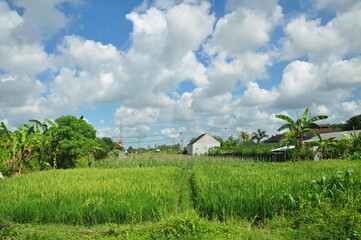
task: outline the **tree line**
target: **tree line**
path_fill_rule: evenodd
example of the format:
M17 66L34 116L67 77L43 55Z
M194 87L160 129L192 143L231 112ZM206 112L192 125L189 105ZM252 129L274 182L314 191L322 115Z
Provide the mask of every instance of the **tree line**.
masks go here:
M111 138L96 138L96 129L82 117L78 118L73 116L61 116L54 121L46 120L43 122L36 120L29 120L29 124L22 124L14 131L10 131L5 123L1 122L0 129L0 172L9 175L15 175L28 171L63 168L72 168L82 165L91 165L92 161L101 159L107 157L108 153L112 150L115 144Z
M322 115L309 118L309 108L306 108L301 117L296 119L293 119L285 115L276 115L275 117L285 121L286 123L279 127L278 131L283 132L284 130L285 137L280 143L274 144L267 144L259 142L264 138L268 137L265 131L259 129L251 135L246 132L239 132L238 137L231 136L224 142L222 138L215 136L216 139L221 142L221 147L214 148L208 153L211 155L224 155L241 156L246 158L263 159L276 159L272 155L271 150L279 147L288 146L295 147L287 151L286 155L276 158L277 159L299 161L312 159L316 153L320 153L319 158L344 158L361 159L361 133L352 132L351 134L345 136L336 142L332 137L331 139L323 140L320 134L313 129L321 128L316 122L321 120L325 120L329 117ZM344 131L361 129L361 115L357 115L352 117L344 123L330 125L333 131ZM304 136L308 133L318 137L319 141L308 143L304 143ZM252 141L256 140L257 144Z

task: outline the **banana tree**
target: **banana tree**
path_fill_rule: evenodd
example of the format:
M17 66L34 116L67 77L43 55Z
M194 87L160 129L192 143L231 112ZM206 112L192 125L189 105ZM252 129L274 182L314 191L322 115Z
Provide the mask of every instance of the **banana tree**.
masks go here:
M314 122L328 118L328 116L321 115L319 116L315 116L309 119L308 120L309 112L309 108L306 108L301 118L299 118L295 120L291 119L289 116L283 115L276 115L275 117L286 121L287 123L281 126L277 131L281 131L287 129L289 130L289 133L287 134L286 141L293 142L291 143L295 144L296 149L304 151L306 147L304 142L303 139L304 134L309 133L310 133L316 136L321 140L321 136L315 131L312 129L319 128L321 127L315 123ZM306 160L308 159L306 156ZM299 155L298 158L299 160Z
M1 130L4 135L3 142L9 157L10 158L9 163L11 170L12 175L21 174L23 166L30 158L32 158L35 152L34 150L36 145L45 138L43 136L35 131L33 126L25 125L22 124L18 129L13 132L9 131L5 124L1 121Z

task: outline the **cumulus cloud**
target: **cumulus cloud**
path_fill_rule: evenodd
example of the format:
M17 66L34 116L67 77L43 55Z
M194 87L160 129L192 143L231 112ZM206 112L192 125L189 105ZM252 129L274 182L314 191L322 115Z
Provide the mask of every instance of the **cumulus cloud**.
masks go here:
M344 12L349 10L359 4L361 3L357 0L345 0L341 1L337 0L317 0L313 2L315 3L316 8L321 9L329 9L333 10L337 12Z
M15 0L14 3L17 7L20 7L24 9L23 17L24 21L21 27L21 31L22 31L26 40L32 42L37 42L43 38L49 38L54 34L61 29L66 27L69 22L69 18L57 7L64 2L74 2L77 0L55 0L51 1L43 0L35 0L31 1L23 0Z
M275 100L279 97L279 93L273 89L273 90L269 91L265 89L261 89L257 83L253 82L249 83L242 97L238 100L238 104L245 106L262 106L273 105Z
M180 136L179 132L174 128L168 128L164 129L161 129L160 132L161 134L165 135L169 138L173 138L171 139L178 138Z
M235 10L239 8L257 9L265 12L269 12L275 10L273 9L278 8L278 0L245 0L241 1L237 0L227 0L226 3L226 7L230 10Z
M267 44L270 38L270 32L278 21L282 16L281 9L276 7L274 15L270 15L256 9L237 8L236 10L226 15L217 22L213 35L206 47L206 49L210 54L214 54L218 52L224 53L228 56L235 56L258 48Z
M32 1L16 0L10 5L5 1L0 2L0 119L18 123L27 118L41 118L56 117L60 114L76 114L86 107L99 103L120 104L113 114L115 125L123 124L122 134L133 136L143 136L151 132L155 124L159 127L156 131L174 138L180 128L203 130L213 127L222 129L225 125L230 129L276 129L279 124L273 113L312 106L313 111L330 116L331 121L338 121L360 112L361 62L360 21L354 21L361 17L361 4L354 0L341 1L327 0L317 0L310 11L330 10L335 12L335 16L327 21L315 13L312 18L307 11L285 20L278 0L226 0L226 13L222 16L216 14L211 1L185 0L146 0L124 17L133 25L128 48L122 48L76 35L64 35L66 29L72 22L72 16L65 14L64 4L78 4L79 0ZM115 137L121 134L116 128L104 125L98 129L100 136L110 135ZM53 43L57 49L51 53L45 44L58 34L62 36ZM286 65L281 74L274 74L276 62ZM192 82L192 87L183 91L180 87L185 82ZM267 88L259 81L266 81ZM22 9L17 11L14 6Z
M301 15L300 17L293 19L287 24L284 30L287 37L283 41L284 50L283 59L292 59L304 56L308 56L311 61L328 61L332 59L339 59L350 53L361 53L361 44L358 40L361 36L361 22L353 20L361 17L361 3L354 6L348 11L339 14L324 25L321 24L321 19L307 19L305 15Z
M328 25L324 26L320 26L320 19L307 21L304 15L300 17L295 19L288 23L284 30L288 38L284 43L284 52L283 59L292 59L304 56L305 55L309 56L313 60L320 60L327 59L330 57L338 57L345 53L346 49L344 47L344 41L341 35L332 26Z

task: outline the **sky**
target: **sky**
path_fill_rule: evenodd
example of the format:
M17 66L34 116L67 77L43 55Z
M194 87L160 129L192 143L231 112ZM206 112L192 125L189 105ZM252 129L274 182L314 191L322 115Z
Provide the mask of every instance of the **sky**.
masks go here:
M12 129L31 119L53 120L63 115L83 116L97 131L97 136L123 140L125 147L153 147L160 144L181 144L186 147L190 139L204 133L220 136L224 138L245 131L251 134L258 129L265 130L269 136L276 134L283 121L275 118L275 114L284 114L295 118L304 112L305 108L310 107L311 115L328 115L328 119L321 123L340 123L361 112L361 1L354 0L133 0L0 0L0 119Z

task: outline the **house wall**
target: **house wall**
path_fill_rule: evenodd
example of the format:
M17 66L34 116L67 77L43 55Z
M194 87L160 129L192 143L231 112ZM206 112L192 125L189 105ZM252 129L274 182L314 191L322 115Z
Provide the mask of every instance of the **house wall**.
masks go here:
M207 153L208 153L209 149L213 147L218 147L220 146L220 142L219 142L211 136L207 134L206 134L196 142L192 144L189 144L187 148L187 154L190 155L201 155Z

